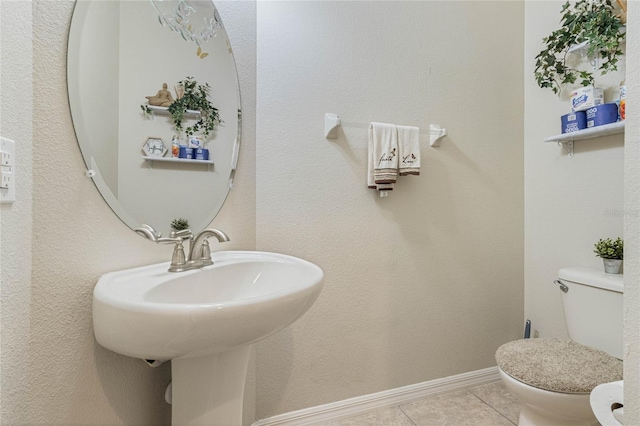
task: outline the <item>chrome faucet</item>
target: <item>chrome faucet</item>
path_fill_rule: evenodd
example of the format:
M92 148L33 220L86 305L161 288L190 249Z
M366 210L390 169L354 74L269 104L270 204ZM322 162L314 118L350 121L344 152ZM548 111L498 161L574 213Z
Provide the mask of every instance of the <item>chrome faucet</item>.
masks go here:
M228 242L230 240L226 233L217 229L206 229L192 237L189 250L189 255L187 261L187 266L191 266L190 269L197 268L213 264L211 260L211 256L209 244L207 240L210 236L215 236L219 242Z
M209 244L207 240L210 236L215 236L219 242L231 241L225 232L215 229L206 229L194 236L190 229L178 231L172 231L169 237L164 237L149 225L144 224L139 228L133 230L140 235L157 243L166 244L175 244L171 263L168 272L180 272L204 267L212 264ZM184 248L182 242L187 239L190 241L189 252L189 256L185 259Z

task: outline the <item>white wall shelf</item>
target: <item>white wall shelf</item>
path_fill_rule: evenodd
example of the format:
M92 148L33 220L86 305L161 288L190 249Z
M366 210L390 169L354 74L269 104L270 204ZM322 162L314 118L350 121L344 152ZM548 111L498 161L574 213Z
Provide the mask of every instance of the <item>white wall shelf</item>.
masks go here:
M570 157L573 157L573 143L577 141L601 137L615 134L624 133L625 125L625 121L620 121L614 123L603 125L568 133L548 137L544 139L544 142L554 142L562 145L568 152Z
M182 163L195 164L199 164L214 165L214 161L210 160L203 160L189 159L169 157L162 157L142 156L143 159L149 162L157 161L158 162Z
M163 115L169 115L168 107L164 107L148 105L147 106L153 113ZM200 111L196 110L187 110L184 114L184 116L189 117L197 118L201 115Z

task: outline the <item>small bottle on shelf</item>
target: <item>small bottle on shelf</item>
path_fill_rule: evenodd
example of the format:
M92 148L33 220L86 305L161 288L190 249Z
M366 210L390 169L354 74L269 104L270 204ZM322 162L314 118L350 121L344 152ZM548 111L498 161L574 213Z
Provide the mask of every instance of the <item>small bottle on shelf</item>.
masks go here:
M625 81L620 82L620 93L619 108L619 112L620 120L625 120L626 112L626 88Z
M179 140L176 135L174 135L172 140L171 149L171 156L174 158L178 158L179 156Z

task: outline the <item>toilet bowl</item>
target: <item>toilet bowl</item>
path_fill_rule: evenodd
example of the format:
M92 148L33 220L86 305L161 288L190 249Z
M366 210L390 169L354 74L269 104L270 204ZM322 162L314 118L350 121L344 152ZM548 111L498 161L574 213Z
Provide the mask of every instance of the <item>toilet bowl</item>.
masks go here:
M565 425L578 426L599 425L590 405L590 393L597 385L622 376L622 361L600 350L588 347L569 340L551 339L526 339L503 344L496 353L500 375L506 387L522 403L519 425Z
M580 426L584 425L595 426L599 424L591 409L589 401L589 394L568 394L548 391L525 384L513 378L500 369L498 370L507 390L521 402L519 426L565 425Z
M622 379L622 304L623 280L622 275L613 275L583 268L564 268L559 271L556 283L562 291L562 299L567 327L571 340L551 339L525 339L506 343L497 350L496 355L500 375L505 386L521 403L519 425L547 426L552 425L587 426L599 424L591 408L589 400L590 393L597 385Z

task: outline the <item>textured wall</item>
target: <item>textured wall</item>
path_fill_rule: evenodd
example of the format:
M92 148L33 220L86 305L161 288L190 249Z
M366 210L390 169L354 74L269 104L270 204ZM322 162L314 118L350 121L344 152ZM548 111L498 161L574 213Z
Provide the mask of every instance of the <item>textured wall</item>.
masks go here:
M557 116L563 112L553 97L532 86L530 59L541 37L556 25L558 4L526 3L525 40L521 38L522 5L507 3L322 3L260 4L260 128L257 219L255 211L255 5L245 1L218 4L238 61L243 99L243 145L235 187L214 223L233 237L227 248L253 248L256 221L258 248L291 253L319 263L327 274L326 288L316 306L297 324L259 345L258 372L259 417L490 366L496 345L520 335L522 314L522 172L522 74L525 78L526 220L526 309L541 335L564 335L559 301L548 282L558 267L570 263L599 267L589 250L596 231L621 232L621 191L604 192L602 182L620 185L622 144L615 138L578 145L574 160L561 155L559 147L542 144L542 137L557 133ZM34 13L34 95L31 103L31 2L1 2L0 17L2 25L0 131L19 142L18 202L1 208L2 424L168 424L168 410L161 397L170 374L167 365L155 370L96 346L91 331L91 290L101 272L165 260L170 252L136 237L110 212L91 183L83 177L84 164L77 149L66 100L65 71L66 34L73 2L36 1ZM423 143L424 176L405 179L388 199L378 199L364 187L366 123L375 120L421 125L440 122L452 134L437 151ZM630 349L624 377L629 422L639 424L638 317L637 215L626 221L627 256L626 337ZM626 144L627 211L638 210L638 146ZM326 141L321 134L323 112L338 112L346 123L337 141ZM638 28L629 27L630 58L638 58ZM637 115L630 115L626 141L639 139ZM640 101L638 82L628 80L630 109ZM594 178L586 170L604 165L612 176ZM498 25L514 37L501 37L490 30ZM408 24L389 33L388 24L400 20ZM640 16L637 4L631 1L630 16ZM473 116L466 105L483 106ZM254 383L249 380L249 412ZM502 130L502 119L514 125ZM498 48L504 55L487 55Z
M285 252L316 262L326 273L325 289L313 308L290 328L257 345L258 418L495 365L494 353L498 345L521 336L523 311L523 75L522 2L334 2L266 2L258 3L257 248ZM382 199L366 188L367 126L371 120L420 126L423 133L432 122L448 128L450 135L437 150L429 147L427 134L421 135L423 175L403 178L389 198ZM344 124L336 141L323 138L323 113L339 113Z
M95 343L91 326L91 291L100 274L109 271L168 260L171 247L157 246L137 236L121 223L104 202L90 180L84 177L84 165L75 140L66 98L65 70L66 38L73 5L71 1L39 1L34 3L34 91L33 232L34 238L31 295L30 387L29 410L32 424L170 424L170 409L163 401L164 389L169 380L170 370L166 364L157 369L149 369L141 361L127 358L103 349ZM238 43L234 44L245 100L243 145L236 185L220 215L212 224L228 232L233 241L224 247L230 249L254 248L254 193L255 42L254 5L240 2L228 17L221 11L221 16ZM28 332L28 323L22 332Z
M27 421L28 409L28 377L27 360L29 356L29 329L32 235L32 173L31 169L32 153L32 56L31 52L32 30L31 1L12 2L2 1L0 5L0 94L0 135L16 141L16 203L0 206L0 313L0 349L1 353L0 396L2 407L0 414L0 424L8 425Z
M625 364L624 369L625 424L636 425L640 424L640 116L638 112L640 108L640 75L640 2L629 2L627 36L628 70L626 83L628 88L628 109L634 113L628 114L625 137L625 291L624 298L625 320Z
M602 260L593 254L593 245L600 238L623 236L623 175L624 137L620 135L576 142L574 146L575 155L572 159L556 144L543 142L544 137L560 134L560 115L570 112L570 102L565 95L559 97L548 90L539 89L534 78L535 57L543 48L542 38L557 28L563 2L525 2L525 72L524 76L525 110L525 316L532 320L534 332L543 337L567 337L559 289L552 283L561 267L576 266L602 269ZM604 77L597 77L596 81L605 88L605 102L612 102L618 98L619 82L624 79L624 67L622 63L619 72Z

